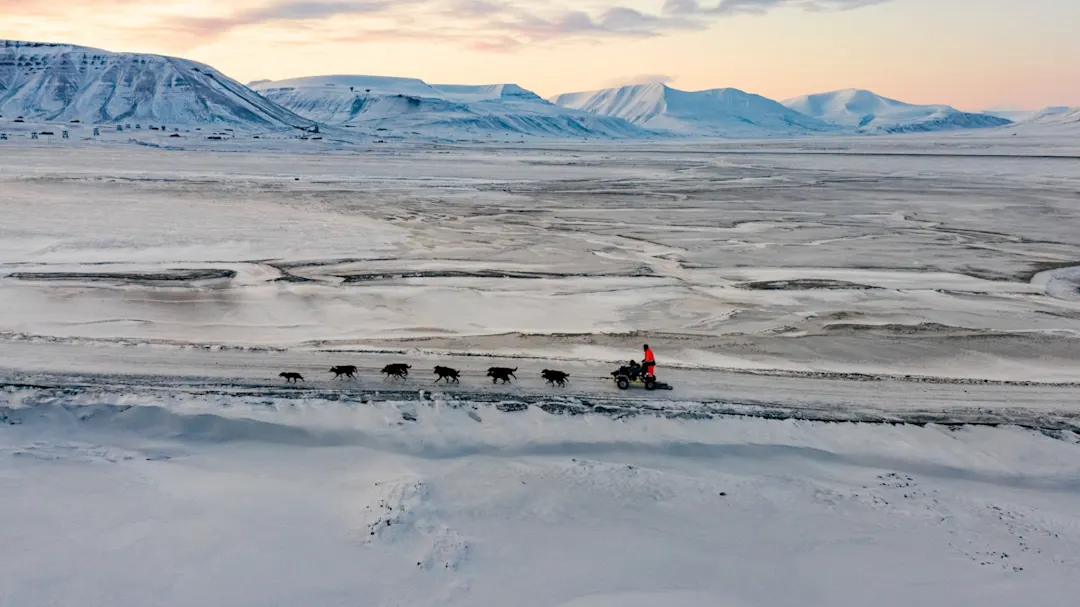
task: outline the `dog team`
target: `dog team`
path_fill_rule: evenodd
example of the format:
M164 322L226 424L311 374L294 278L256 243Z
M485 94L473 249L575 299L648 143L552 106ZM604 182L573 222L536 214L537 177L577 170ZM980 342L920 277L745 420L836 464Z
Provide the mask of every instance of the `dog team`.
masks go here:
M510 383L512 378L517 380L516 372L518 368L490 367L486 375L491 378L493 384L501 381L504 384ZM460 371L452 368L441 366L434 366L434 373L437 377L434 383L442 382L460 384ZM544 369L540 376L551 386L565 387L569 380L569 374L561 371ZM399 363L386 365L381 372L388 378L395 378L403 381L408 378L410 365ZM354 365L333 366L329 372L334 374L334 379L355 379L359 369ZM296 383L305 380L300 373L292 372L281 372L278 377L284 378L287 383Z

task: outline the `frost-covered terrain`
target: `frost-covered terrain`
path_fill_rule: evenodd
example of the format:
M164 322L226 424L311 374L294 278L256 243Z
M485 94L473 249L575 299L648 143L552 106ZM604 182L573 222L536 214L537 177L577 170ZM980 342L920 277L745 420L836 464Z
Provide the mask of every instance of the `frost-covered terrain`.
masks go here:
M806 95L783 101L784 105L803 114L862 132L873 133L892 133L923 132L1000 127L1009 124L1010 120L1005 117L962 112L945 105L914 105L881 96L866 90L847 89L825 93Z
M0 605L382 605L665 606L1062 605L1080 593L1080 242L1080 167L1075 139L1016 134L917 135L707 143L665 140L600 144L453 145L236 135L222 140L73 128L71 139L0 140L0 550ZM617 391L608 373L640 351L650 343L672 392ZM493 384L484 372L494 364L518 369L512 384ZM436 364L461 369L461 384L434 385ZM412 365L408 380L388 380L379 371L391 361ZM539 378L545 368L570 372L570 385L556 389ZM357 365L357 378L334 380L331 365ZM460 104L495 91L456 89ZM306 381L286 385L282 371L300 372Z
M695 136L760 137L782 135L799 135L839 131L838 127L789 109L770 99L731 88L691 92L679 90L660 83L649 83L587 92L571 93L555 96L551 101L560 106L623 119L647 129Z
M246 87L208 66L188 60L155 55L120 53L62 44L41 44L0 40L0 115L10 120L39 120L90 123L152 122L159 125L223 125L262 128L275 127L285 129L309 126L310 122L264 99Z
M276 81L259 81L250 85L268 99L310 119L326 124L361 129L386 136L435 137L446 139L485 139L493 137L542 137L564 139L601 138L652 138L655 134L620 119L559 107L516 85L469 86L465 85L430 85L418 79L369 76L319 76Z

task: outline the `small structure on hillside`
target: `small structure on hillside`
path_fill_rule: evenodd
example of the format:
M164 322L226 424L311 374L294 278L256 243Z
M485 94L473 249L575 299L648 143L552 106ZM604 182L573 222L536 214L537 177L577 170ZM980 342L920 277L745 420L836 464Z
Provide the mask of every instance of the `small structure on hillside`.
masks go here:
M97 127L96 126L93 130L93 136L96 137L100 136L100 129Z
M65 139L70 139L70 135L68 130L63 130L62 133L62 138Z

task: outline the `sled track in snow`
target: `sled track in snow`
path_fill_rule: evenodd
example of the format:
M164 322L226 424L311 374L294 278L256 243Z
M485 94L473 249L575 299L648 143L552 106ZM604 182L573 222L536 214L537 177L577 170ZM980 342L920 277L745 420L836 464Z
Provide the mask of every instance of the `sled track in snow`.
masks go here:
M0 382L0 423L12 418L12 411L48 404L74 407L109 405L118 402L153 405L179 398L220 402L223 410L239 404L255 407L288 408L301 403L335 407L361 407L377 403L406 403L483 411L487 409L511 414L534 408L553 415L577 416L600 415L620 419L648 416L677 420L709 420L738 417L815 422L901 425L980 426L1015 426L1053 434L1065 431L1080 432L1080 412L1063 410L1049 411L1021 408L1000 408L952 406L938 410L924 409L890 410L868 406L796 405L749 399L680 399L671 393L638 391L606 394L561 389L552 393L469 390L417 382L414 387L357 385L338 388L297 385L282 386L167 376L80 375L76 376L39 376L29 380Z

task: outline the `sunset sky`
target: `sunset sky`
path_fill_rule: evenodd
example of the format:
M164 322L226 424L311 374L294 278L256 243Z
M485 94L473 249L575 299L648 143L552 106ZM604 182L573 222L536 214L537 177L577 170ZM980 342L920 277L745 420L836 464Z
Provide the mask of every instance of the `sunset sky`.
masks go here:
M1037 108L1049 105L1080 105L1080 0L323 0L0 0L0 38L66 42L115 50L177 55L205 62L242 81L324 74L367 74L418 77L433 83L482 83L515 82L545 96L639 81L663 81L688 90L731 86L777 99L841 88L863 88L914 103L947 103L968 111L996 107Z

